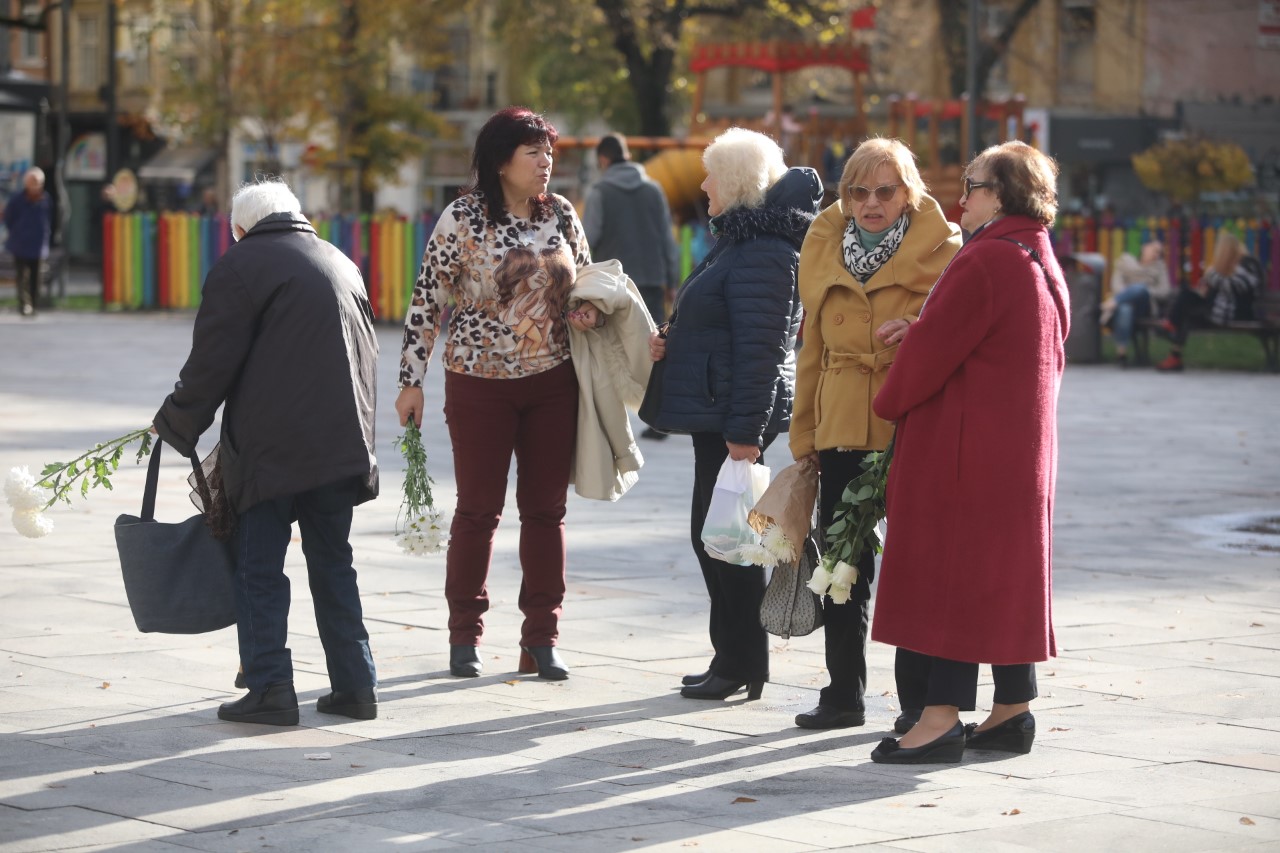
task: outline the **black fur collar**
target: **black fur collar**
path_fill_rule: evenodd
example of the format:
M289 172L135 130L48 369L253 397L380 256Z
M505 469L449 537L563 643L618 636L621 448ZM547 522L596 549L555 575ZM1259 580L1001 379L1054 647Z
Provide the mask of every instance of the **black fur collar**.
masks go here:
M803 242L803 238L815 214L795 208L787 208L768 205L758 208L736 208L711 219L712 234L734 242L741 242L763 236L780 236L798 246Z

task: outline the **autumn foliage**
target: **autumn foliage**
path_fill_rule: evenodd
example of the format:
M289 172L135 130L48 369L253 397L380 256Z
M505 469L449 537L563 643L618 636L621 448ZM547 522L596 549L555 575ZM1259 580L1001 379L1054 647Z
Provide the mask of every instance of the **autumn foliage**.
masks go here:
M1162 193L1179 202L1193 203L1205 192L1230 192L1254 184L1254 174L1248 156L1239 145L1195 137L1163 141L1132 157L1134 169L1143 185L1152 190Z

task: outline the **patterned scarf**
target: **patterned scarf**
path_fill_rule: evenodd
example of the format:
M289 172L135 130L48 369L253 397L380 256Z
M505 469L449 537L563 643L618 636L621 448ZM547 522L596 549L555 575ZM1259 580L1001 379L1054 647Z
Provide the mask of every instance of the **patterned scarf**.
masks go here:
M909 224L909 217L905 211L890 228L879 244L869 252L860 243L856 221L850 218L843 240L843 257L846 268L863 286L887 260L892 257L899 247Z

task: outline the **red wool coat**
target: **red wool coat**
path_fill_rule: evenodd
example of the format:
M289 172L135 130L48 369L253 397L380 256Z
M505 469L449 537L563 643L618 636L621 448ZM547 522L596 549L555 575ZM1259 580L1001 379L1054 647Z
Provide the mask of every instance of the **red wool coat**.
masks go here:
M1042 661L1056 653L1051 616L1052 511L1056 471L1056 409L1070 315L1066 285L1045 229L1026 217L1005 217L980 230L958 253L928 298L918 322L911 327L873 407L879 417L897 422L896 445L887 491L888 527L872 632L874 640L935 656L967 662L1006 664ZM1036 249L1048 272L1048 282L1030 255L1009 238Z

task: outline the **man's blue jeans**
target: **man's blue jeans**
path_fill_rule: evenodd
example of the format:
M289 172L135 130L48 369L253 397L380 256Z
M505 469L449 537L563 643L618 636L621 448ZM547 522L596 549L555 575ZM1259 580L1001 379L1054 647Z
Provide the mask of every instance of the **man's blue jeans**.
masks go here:
M1150 300L1148 288L1142 284L1133 284L1115 296L1116 307L1111 323L1114 344L1118 347L1127 348L1131 340L1136 320L1148 316L1150 308Z
M292 520L298 520L320 638L324 649L332 690L351 691L376 685L376 673L365 629L349 537L357 489L355 480L346 480L296 495L264 501L240 514L235 540L236 558L235 579L239 650L248 688L258 691L293 679L291 654L286 645L291 584L284 572L285 555L290 541Z

